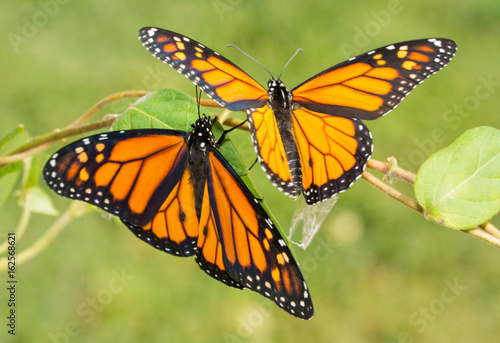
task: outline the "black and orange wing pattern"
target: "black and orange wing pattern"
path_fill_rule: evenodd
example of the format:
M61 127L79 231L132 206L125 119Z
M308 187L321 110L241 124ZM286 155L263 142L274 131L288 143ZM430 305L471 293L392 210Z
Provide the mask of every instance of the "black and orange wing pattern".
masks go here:
M308 289L298 266L285 242L268 215L237 174L219 152L211 131L212 121L203 115L193 126L193 132L153 129L118 131L91 136L67 145L54 154L45 165L43 175L49 187L59 194L73 199L85 201L119 217L134 234L153 247L173 255L184 257L195 255L200 268L215 279L235 288L248 288L269 298L290 314L305 319L312 318L313 310Z
M373 149L370 132L358 119L375 119L393 110L411 90L428 77L443 68L454 56L457 48L456 43L450 40L433 38L403 42L372 50L327 69L289 91L282 85L274 87L280 80L270 79L268 92L233 63L194 40L170 31L148 27L140 30L140 40L152 54L185 75L221 105L231 110L246 110L253 142L262 167L273 184L289 196L295 197L302 192L310 205L329 198L337 193L348 189L355 179L360 177ZM291 122L293 133L283 136L282 128L287 126ZM282 114L276 118L277 111Z
M444 39L427 39L404 42L373 50L328 69L308 80L291 91L293 99L293 129L301 163L303 193L309 205L328 199L335 194L347 190L356 179L360 177L372 152L372 143L370 131L357 119L375 119L391 111L414 87L445 66L456 53L456 44L452 41Z
M198 232L198 219L194 210L194 200L186 163L187 157L186 132L169 130L146 129L109 132L88 137L65 146L53 155L45 166L43 174L48 186L60 195L90 203L118 217L139 237L151 245L168 253L179 256L194 256Z
M194 190L189 169L186 168L181 179L169 193L167 198L151 221L142 227L130 223L123 219L123 223L138 237L149 244L160 250L176 256L186 257L195 255L197 247L199 223L195 206Z
M205 92L210 97L221 105L231 110L235 111L257 106L263 106L267 101L267 91L251 77L230 61L212 50L192 39L174 32L152 27L144 27L139 32L139 38L144 46L156 57L169 65L188 78Z
M350 118L363 119L375 119L394 109L405 96L421 82L447 65L456 53L457 45L452 40L433 38L403 42L376 49L360 55L323 71L291 90L295 103L312 111Z
M155 216L165 199L181 178L186 167L186 132L149 129L151 130L133 130L109 132L87 137L66 146L54 154L45 166L44 176L48 186L60 195L90 203L135 225L145 225Z
M252 108L246 111L252 140L260 163L270 181L281 191L288 195L293 197L297 196L301 189L293 179L282 138L280 135L276 118L272 110L268 105L258 108Z
M311 205L330 198L334 195L348 189L362 174L366 164L370 157L373 149L371 134L364 124L360 120L344 118L316 112L302 108L293 111L293 124L298 153L301 164L303 194L307 204Z
M212 150L208 158L208 172L202 211L200 221L200 237L198 243L199 252L196 258L201 267L214 277L219 279L218 272L224 268L232 279L247 288L257 292L272 300L281 308L293 315L305 319L311 318L313 314L312 301L305 280L286 243L266 212L228 163L216 150Z

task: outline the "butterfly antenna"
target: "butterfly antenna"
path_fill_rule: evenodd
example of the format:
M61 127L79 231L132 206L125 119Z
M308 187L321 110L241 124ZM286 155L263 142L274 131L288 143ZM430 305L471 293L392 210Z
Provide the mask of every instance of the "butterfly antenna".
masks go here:
M282 75L284 71L292 60L293 60L298 53L302 51L302 50L300 47L293 55L286 64L282 70L278 78L278 80L280 80Z
M251 56L235 45L231 44L229 44L225 46L228 47L233 47L240 51L242 53L249 58L259 65L271 75L271 78L274 78L271 72L263 65Z

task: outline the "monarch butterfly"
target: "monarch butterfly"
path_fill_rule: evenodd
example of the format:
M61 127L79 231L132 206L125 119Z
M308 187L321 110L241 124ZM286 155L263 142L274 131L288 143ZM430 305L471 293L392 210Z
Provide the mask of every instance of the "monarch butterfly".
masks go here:
M457 48L456 43L450 40L433 38L402 42L373 50L326 69L289 91L280 79L270 78L267 90L233 63L216 52L189 38L174 32L146 26L140 30L139 37L145 47L156 57L171 66L191 80L219 104L233 111L246 110L252 140L263 169L273 184L286 194L295 198L302 192L308 205L313 205L349 188L356 179L360 177L372 152L372 140L370 132L360 119L376 119L394 109L405 96L417 85L444 67L454 56Z
M186 257L195 255L200 268L212 277L230 286L241 289L246 288L259 293L272 300L287 312L303 319L310 319L313 314L313 307L308 288L299 268L287 245L267 213L235 171L218 150L225 134L216 142L212 130L213 120L203 115L192 126L192 132L161 129L141 129L117 131L90 136L65 146L54 154L45 165L43 173L46 183L59 195L88 202L118 217L139 238L156 248L176 256Z

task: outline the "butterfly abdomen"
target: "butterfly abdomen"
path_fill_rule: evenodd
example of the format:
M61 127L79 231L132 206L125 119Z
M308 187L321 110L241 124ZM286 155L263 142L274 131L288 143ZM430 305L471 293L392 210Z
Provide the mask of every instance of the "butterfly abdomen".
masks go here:
M299 155L291 125L291 120L288 125L278 125L279 133L283 143L285 151L287 162L292 178L293 183L295 186L295 188L299 193L302 189L302 175Z
M291 93L287 90L282 81L271 79L268 84L269 88L269 105L275 114L279 134L283 144L287 161L292 178L293 185L296 191L293 195L298 194L302 189L302 175L300 163L300 159L292 127L292 98ZM279 187L285 185L276 185Z

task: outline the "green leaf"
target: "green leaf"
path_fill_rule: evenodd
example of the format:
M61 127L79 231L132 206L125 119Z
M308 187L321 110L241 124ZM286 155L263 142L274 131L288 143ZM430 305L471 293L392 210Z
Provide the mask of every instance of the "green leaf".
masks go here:
M13 149L26 142L27 138L26 132L23 125L19 123L19 125L1 138L0 139L0 156L3 156L12 151Z
M18 161L4 166L5 167L0 168L0 208L7 201L15 186L18 178L21 172L22 162ZM27 138L27 135L23 125L19 123L19 125L1 138L0 139L0 156L4 156L22 144L26 142Z
M113 130L121 130L147 128L172 129L186 131L191 131L191 124L195 122L198 118L198 105L196 101L186 94L174 89L162 89L151 93L139 99L124 112L113 124Z
M179 130L188 132L192 130L191 124L195 123L201 113L209 114L210 112L200 106L193 98L178 90L174 89L162 89L151 93L139 99L124 112L113 124L113 130L122 130L148 128L155 128ZM219 150L240 176L248 175L248 171L234 146L227 137L224 141ZM220 137L224 131L223 127L216 121L212 128L212 130L216 139Z
M57 216L59 213L53 205L51 197L39 186L38 186L28 188L26 191L29 192L29 206L32 212L41 214Z
M22 186L26 188L35 187L38 183L38 178L39 180L41 173L42 175L42 171L43 163L46 161L41 161L39 153L35 155L33 155L31 160L29 163L29 170L27 171L26 184Z
M11 163L0 169L0 207L3 206L7 199L8 199L14 188L21 171L22 161L16 161L18 162Z
M500 211L500 130L490 127L478 127L467 131L448 147L432 155L420 168L415 184L415 193L418 201L424 207L426 216L431 217L446 226L455 229L468 229L484 223Z

